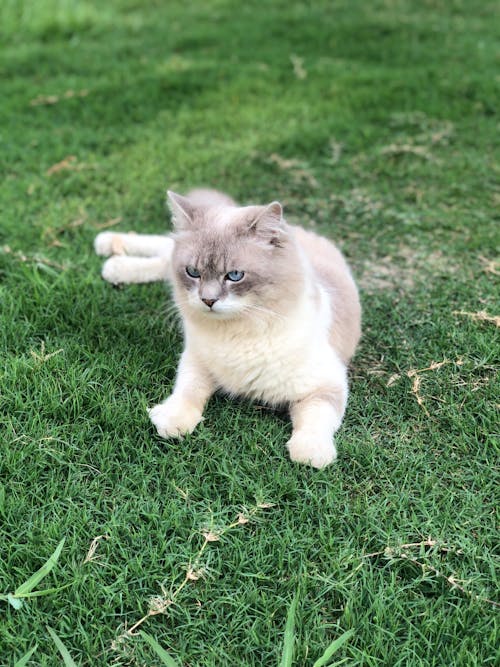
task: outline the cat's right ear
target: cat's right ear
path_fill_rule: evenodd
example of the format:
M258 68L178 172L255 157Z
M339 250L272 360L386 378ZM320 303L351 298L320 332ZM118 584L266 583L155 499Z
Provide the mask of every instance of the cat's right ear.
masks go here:
M175 228L179 230L184 230L192 227L195 213L194 207L189 199L172 191L167 191L167 202L172 214L172 220Z

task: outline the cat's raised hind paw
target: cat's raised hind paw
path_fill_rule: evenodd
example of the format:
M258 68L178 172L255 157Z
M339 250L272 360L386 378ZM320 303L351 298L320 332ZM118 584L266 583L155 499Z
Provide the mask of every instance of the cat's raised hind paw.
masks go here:
M116 254L116 249L115 249L117 233L116 235L114 232L101 232L95 237L94 242L94 249L97 255L107 257L113 254Z
M337 457L337 452L333 440L334 439L321 437L309 432L297 431L292 436L288 442L287 446L291 460L299 463L308 464L315 468L323 468L335 461Z
M101 273L103 279L112 284L117 285L125 283L136 282L134 279L133 265L130 261L131 258L124 256L117 255L109 258L103 265Z
M197 425L203 418L201 412L194 406L171 395L164 403L155 406L148 410L149 416L159 435L164 438L179 437L192 432Z

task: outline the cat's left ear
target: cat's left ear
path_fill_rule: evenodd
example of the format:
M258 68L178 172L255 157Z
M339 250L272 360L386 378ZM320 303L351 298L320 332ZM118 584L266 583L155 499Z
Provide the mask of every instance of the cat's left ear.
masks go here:
M183 230L192 226L195 213L195 208L189 199L172 191L167 191L167 202L172 213L172 220L175 228L179 230Z
M260 207L255 217L250 221L249 230L253 232L271 244L277 246L281 246L283 237L286 233L285 222L283 218L283 211L282 206L279 202L275 201L266 206Z

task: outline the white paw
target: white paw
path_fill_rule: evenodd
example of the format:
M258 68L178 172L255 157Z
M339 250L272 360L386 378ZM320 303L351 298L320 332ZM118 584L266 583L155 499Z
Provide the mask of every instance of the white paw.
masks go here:
M118 256L111 256L103 265L101 276L108 282L116 285L118 284L131 282L131 275L129 258L125 256Z
M155 426L159 435L164 438L175 437L179 437L187 433L191 433L197 425L203 418L201 412L193 406L171 395L164 403L155 406L147 411L152 422Z
M312 431L305 431L300 431L294 432L287 444L291 460L297 462L310 465L316 468L323 468L335 461L337 457L337 452L332 438L320 434L316 434Z
M94 249L96 253L101 256L109 256L113 254L113 244L114 238L116 234L112 232L100 232L96 237L94 241Z

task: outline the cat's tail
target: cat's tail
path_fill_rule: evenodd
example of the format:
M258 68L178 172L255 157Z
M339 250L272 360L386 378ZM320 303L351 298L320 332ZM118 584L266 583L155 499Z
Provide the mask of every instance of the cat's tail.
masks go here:
M195 206L209 207L228 206L237 206L236 202L228 195L213 189L197 188L188 192L186 196Z

